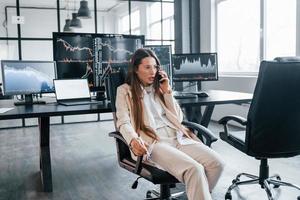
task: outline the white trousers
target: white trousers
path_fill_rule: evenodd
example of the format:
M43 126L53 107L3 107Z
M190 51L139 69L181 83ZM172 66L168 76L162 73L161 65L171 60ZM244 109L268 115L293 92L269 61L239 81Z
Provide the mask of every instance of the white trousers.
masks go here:
M182 145L178 143L174 130L165 126L164 128L158 129L161 140L153 145L151 156L151 161L156 164L160 166L186 185L186 192L189 200L211 200L212 198L210 193L215 186L223 170L224 166L223 162L219 155L214 151L201 142L197 142L196 144Z

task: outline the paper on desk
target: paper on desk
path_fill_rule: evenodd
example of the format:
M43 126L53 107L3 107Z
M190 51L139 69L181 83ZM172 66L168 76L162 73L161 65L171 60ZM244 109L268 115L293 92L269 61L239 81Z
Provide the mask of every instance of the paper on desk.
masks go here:
M179 143L179 144L184 145L195 144L198 142L190 138L184 136L182 132L181 131L177 131L177 139Z
M0 113L4 113L9 111L15 108L0 108Z

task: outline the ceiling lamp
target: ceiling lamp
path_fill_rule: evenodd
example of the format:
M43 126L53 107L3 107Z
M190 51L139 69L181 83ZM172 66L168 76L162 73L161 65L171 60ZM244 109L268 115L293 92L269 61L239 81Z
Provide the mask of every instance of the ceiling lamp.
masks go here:
M70 27L79 28L83 27L82 26L80 19L77 18L77 13L72 13L72 19L70 23Z
M84 18L82 19L87 18L91 18L91 13L88 7L88 2L85 0L81 0L80 3L80 7L78 11L78 18Z
M71 20L69 19L67 19L66 18L65 23L63 30L65 32L70 32L73 30L70 28Z

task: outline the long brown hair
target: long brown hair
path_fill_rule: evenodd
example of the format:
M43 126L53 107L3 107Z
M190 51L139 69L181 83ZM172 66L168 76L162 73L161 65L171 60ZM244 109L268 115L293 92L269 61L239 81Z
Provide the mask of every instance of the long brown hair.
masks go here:
M132 97L133 119L134 117L135 127L137 132L142 131L147 135L152 138L154 139L158 139L158 138L154 131L151 127L146 126L144 122L144 117L143 100L142 102L143 96L143 88L141 87L142 83L138 77L136 72L143 59L147 57L152 57L156 60L156 65L159 66L160 64L159 60L155 54L154 52L149 49L146 49L142 48L137 50L136 51L132 56L127 75L126 82L128 84L131 86ZM155 95L157 96L164 102L163 96L160 90L160 87L158 78L156 75L153 86L155 91ZM156 69L159 70L159 67Z

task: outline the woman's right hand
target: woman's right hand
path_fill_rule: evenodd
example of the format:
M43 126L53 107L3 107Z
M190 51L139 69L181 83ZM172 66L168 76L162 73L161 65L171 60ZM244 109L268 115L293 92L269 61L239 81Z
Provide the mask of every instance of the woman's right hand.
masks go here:
M142 142L135 138L133 139L132 139L130 143L130 147L133 152L136 156L141 156L145 154L146 154L147 150L147 146L149 146L142 143Z

